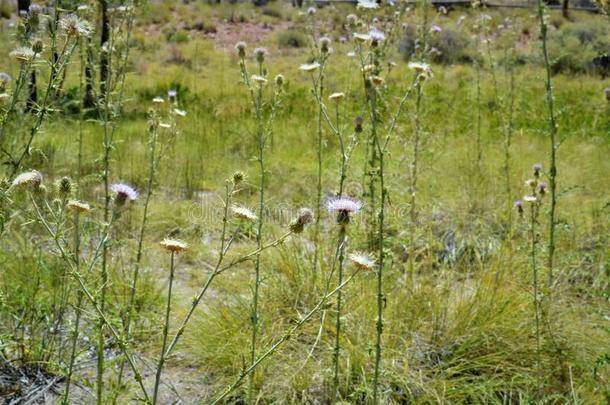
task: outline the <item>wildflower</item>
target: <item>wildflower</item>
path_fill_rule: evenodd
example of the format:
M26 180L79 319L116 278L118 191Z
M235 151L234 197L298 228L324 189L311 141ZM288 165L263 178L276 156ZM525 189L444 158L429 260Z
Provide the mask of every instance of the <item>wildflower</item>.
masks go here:
M348 259L352 262L359 268L363 270L371 270L375 268L376 264L375 260L371 258L366 254L361 252L356 252L349 254Z
M19 47L10 52L9 56L19 62L28 62L34 59L36 55L36 54L32 48L28 47Z
M82 213L88 212L92 211L90 205L84 202L77 200L69 200L67 204L66 203L67 208L71 210L76 213Z
M257 215L249 209L245 207L241 206L235 206L235 205L230 207L231 210L233 214L237 219L242 220L253 223L257 221L258 219Z
M431 29L431 32L435 33L439 33L443 31L441 27L437 25L433 25Z
M341 36L339 37L339 41L341 44L345 44L348 40L349 39L345 36Z
M251 81L257 83L261 85L263 85L267 83L267 79L261 76L257 75L252 75L251 77Z
M607 101L610 102L610 87L604 89L605 96Z
M534 175L536 178L539 177L540 173L542 169L542 165L539 163L535 163L532 168L534 173Z
M240 183L244 180L245 176L243 172L239 171L235 171L237 172L234 172L233 177L232 175L233 183L236 185Z
M373 42L381 42L385 40L386 39L386 35L381 31L375 28L373 28L368 34L369 36Z
M162 248L172 253L178 253L186 251L186 250L188 246L185 242L178 240L165 238L163 241L159 242Z
M236 43L235 48L240 58L244 58L245 56L245 51L247 46L245 42L244 41L240 41Z
M379 6L379 4L374 0L358 0L357 8L368 9L377 9Z
M185 117L187 114L187 112L186 111L181 109L176 108L173 110L175 114L181 117Z
M356 15L352 14L348 14L346 17L346 18L348 25L353 26L355 26L358 20L358 18Z
M58 181L57 186L58 191L62 196L66 196L70 194L72 190L72 182L70 178L68 177L63 177Z
M353 35L356 40L361 43L369 41L371 39L370 35L366 34L354 33Z
M35 188L40 186L42 182L43 178L41 173L35 170L30 171L22 173L15 177L12 183L11 187L25 187L32 186Z
M11 80L11 76L8 74L4 72L0 72L0 84L4 85L8 84Z
M116 183L111 186L111 191L116 193L115 202L118 206L122 206L127 201L134 201L138 198L138 194L136 190L130 186L126 184L122 183Z
M447 11L446 7L442 6L441 5L438 9L439 13L444 14L446 15L448 11Z
M362 207L362 203L356 200L349 197L340 197L338 198L330 198L327 202L327 209L331 212L337 212L337 222L343 225L348 224L350 220L350 214L355 214L359 212Z
M63 31L67 36L82 37L89 37L93 30L90 24L86 20L82 20L75 14L68 14L60 19L58 23L59 29Z
M521 214L523 213L523 201L521 200L517 200L515 203L515 207L520 215Z
M337 102L340 102L345 96L346 95L342 92L336 92L334 93L333 93L328 96L329 100Z
M258 47L260 48L255 48L253 53L255 58L258 63L263 63L265 58L265 57L268 53L267 49L262 47Z
M361 68L361 70L363 73L367 73L373 71L375 69L375 65L369 64L367 64Z
M524 196L523 199L525 202L532 203L536 203L538 200L536 196L532 196L528 195L526 196Z
M44 43L42 42L43 41L39 39L35 41L32 46L32 49L35 54L39 54L43 52L44 48Z
M28 12L32 15L39 15L41 12L42 14L42 7L38 4L31 4L28 9Z
M546 188L547 186L545 182L540 182L538 186L539 194L541 195L545 195L546 193Z
M167 129L171 128L171 125L170 124L161 122L160 124L159 122L159 126L162 128Z
M282 87L285 81L285 79L283 75L281 74L277 74L275 78L275 82L278 87Z
M312 210L308 208L301 208L298 212L297 218L290 223L289 228L292 232L297 234L302 232L305 226L313 221L314 215Z
M299 70L306 72L311 73L315 72L320 66L321 65L317 62L313 62L315 63L303 64L299 67Z
M177 97L177 91L175 90L170 89L169 91L168 89L168 98L170 102L175 102Z
M431 68L429 64L417 62L409 62L408 67L418 73L420 79L424 80L428 78L432 78L433 77L433 73Z
M317 11L316 12L316 8L312 7L309 7L307 10L307 14L310 15L315 15Z
M369 77L370 82L375 86L379 86L383 84L384 83L384 79L383 78L379 76L374 75Z
M152 102L156 104L160 104L164 103L164 99L162 97L158 96L152 99Z
M330 49L329 48L330 43L331 41L329 37L323 36L325 37L321 37L319 41L320 45L321 52L326 53L328 53Z
M525 187L529 187L534 190L537 187L538 183L536 179L527 179L525 183Z

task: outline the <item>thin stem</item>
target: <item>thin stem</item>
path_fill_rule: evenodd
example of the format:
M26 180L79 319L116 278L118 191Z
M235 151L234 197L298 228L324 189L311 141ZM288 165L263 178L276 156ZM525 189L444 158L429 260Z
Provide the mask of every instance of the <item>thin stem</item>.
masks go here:
M337 400L339 397L339 367L340 345L342 293L340 289L337 293L336 316L335 326L336 326L335 344L333 356L334 373L333 384L333 395ZM339 229L338 248L339 253L338 262L338 281L337 285L341 285L343 282L344 258L347 239L346 226L345 224L341 224Z
M158 390L161 378L162 370L166 357L165 355L167 342L168 333L170 318L171 304L172 288L173 284L175 267L174 260L175 253L171 251L170 258L170 272L167 302L165 317L165 321L163 329L163 337L159 360L156 372L155 382L153 394L153 405L157 404L158 394Z
M536 344L537 382L538 394L541 394L541 346L540 323L540 315L538 285L538 274L536 258L536 249L537 239L536 235L537 209L536 204L531 204L531 224L530 228L531 248L530 252L533 277L533 287L534 303L535 317L536 339Z

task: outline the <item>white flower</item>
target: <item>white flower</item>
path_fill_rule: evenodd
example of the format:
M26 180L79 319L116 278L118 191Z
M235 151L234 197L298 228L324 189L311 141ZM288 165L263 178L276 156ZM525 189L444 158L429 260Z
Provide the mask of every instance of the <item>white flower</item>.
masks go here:
M12 183L12 187L24 187L33 185L34 186L39 186L42 182L43 178L41 173L35 170L30 171L22 173L15 177Z
M76 200L69 200L66 205L67 205L67 208L75 212L79 212L79 213L92 211L90 205L84 202Z
M371 36L367 34L354 33L353 35L356 40L360 42L365 42L371 40Z
M9 55L10 57L15 59L20 62L25 62L33 60L35 58L36 54L30 47L19 47L11 51Z
M257 75L252 75L251 77L251 81L257 83L261 85L263 85L267 83L267 79L261 76Z
M342 100L345 96L346 95L342 92L337 92L330 94L328 97L330 100L338 102Z
M257 215L249 209L245 207L241 206L231 206L230 208L233 214L236 218L250 222L256 222L258 219Z
M431 68L429 64L418 62L409 62L408 67L416 72L424 79L433 77L433 73Z
M320 66L321 65L317 62L313 62L315 63L306 64L302 64L299 68L299 70L310 73L316 71Z
M116 197L117 201L123 202L127 200L133 201L137 199L138 195L137 191L131 186L124 183L116 183L112 184L110 188L112 192L116 193Z
M173 112L179 116L184 117L188 114L187 113L185 110L180 110L182 109L175 108Z
M379 6L379 4L374 0L358 0L357 8L368 9L377 9Z
M361 269L366 270L371 270L375 268L376 264L375 260L369 257L367 254L359 252L356 252L349 254L348 259Z
M327 209L331 212L335 212L356 213L362 208L362 204L360 201L353 199L349 197L340 197L338 198L332 198L328 199L327 204Z
M160 242L159 243L164 249L173 253L178 253L182 252L186 250L188 246L185 242L179 240L171 239L167 239L167 238Z
M162 97L158 96L152 99L152 102L158 104L164 103L164 99Z

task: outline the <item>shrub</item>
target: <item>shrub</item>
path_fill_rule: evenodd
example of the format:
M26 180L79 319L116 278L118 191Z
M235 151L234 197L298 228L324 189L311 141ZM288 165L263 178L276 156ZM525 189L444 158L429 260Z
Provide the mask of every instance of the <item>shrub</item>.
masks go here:
M445 29L441 32L430 36L430 46L437 50L432 54L433 62L441 64L470 63L473 59L473 55L470 48L471 48L470 40L465 33L449 29ZM399 50L404 59L410 59L414 53L418 34L414 26L408 25L404 31L402 39L399 44Z
M307 45L307 37L301 32L293 29L289 29L278 34L278 43L279 47L286 48L299 48L303 47Z

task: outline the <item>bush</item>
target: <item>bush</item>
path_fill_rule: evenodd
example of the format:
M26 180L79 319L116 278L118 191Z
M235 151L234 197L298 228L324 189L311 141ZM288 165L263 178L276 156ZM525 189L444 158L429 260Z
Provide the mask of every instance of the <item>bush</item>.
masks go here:
M465 33L449 29L445 29L441 32L430 36L430 45L437 51L432 53L432 58L435 63L444 64L469 63L473 61L473 54L471 48L469 37ZM417 32L414 26L408 25L404 31L403 37L399 44L399 49L404 59L410 59L415 52L417 41Z
M278 43L279 47L284 48L299 48L303 47L307 45L307 37L301 32L294 29L289 29L278 34Z

